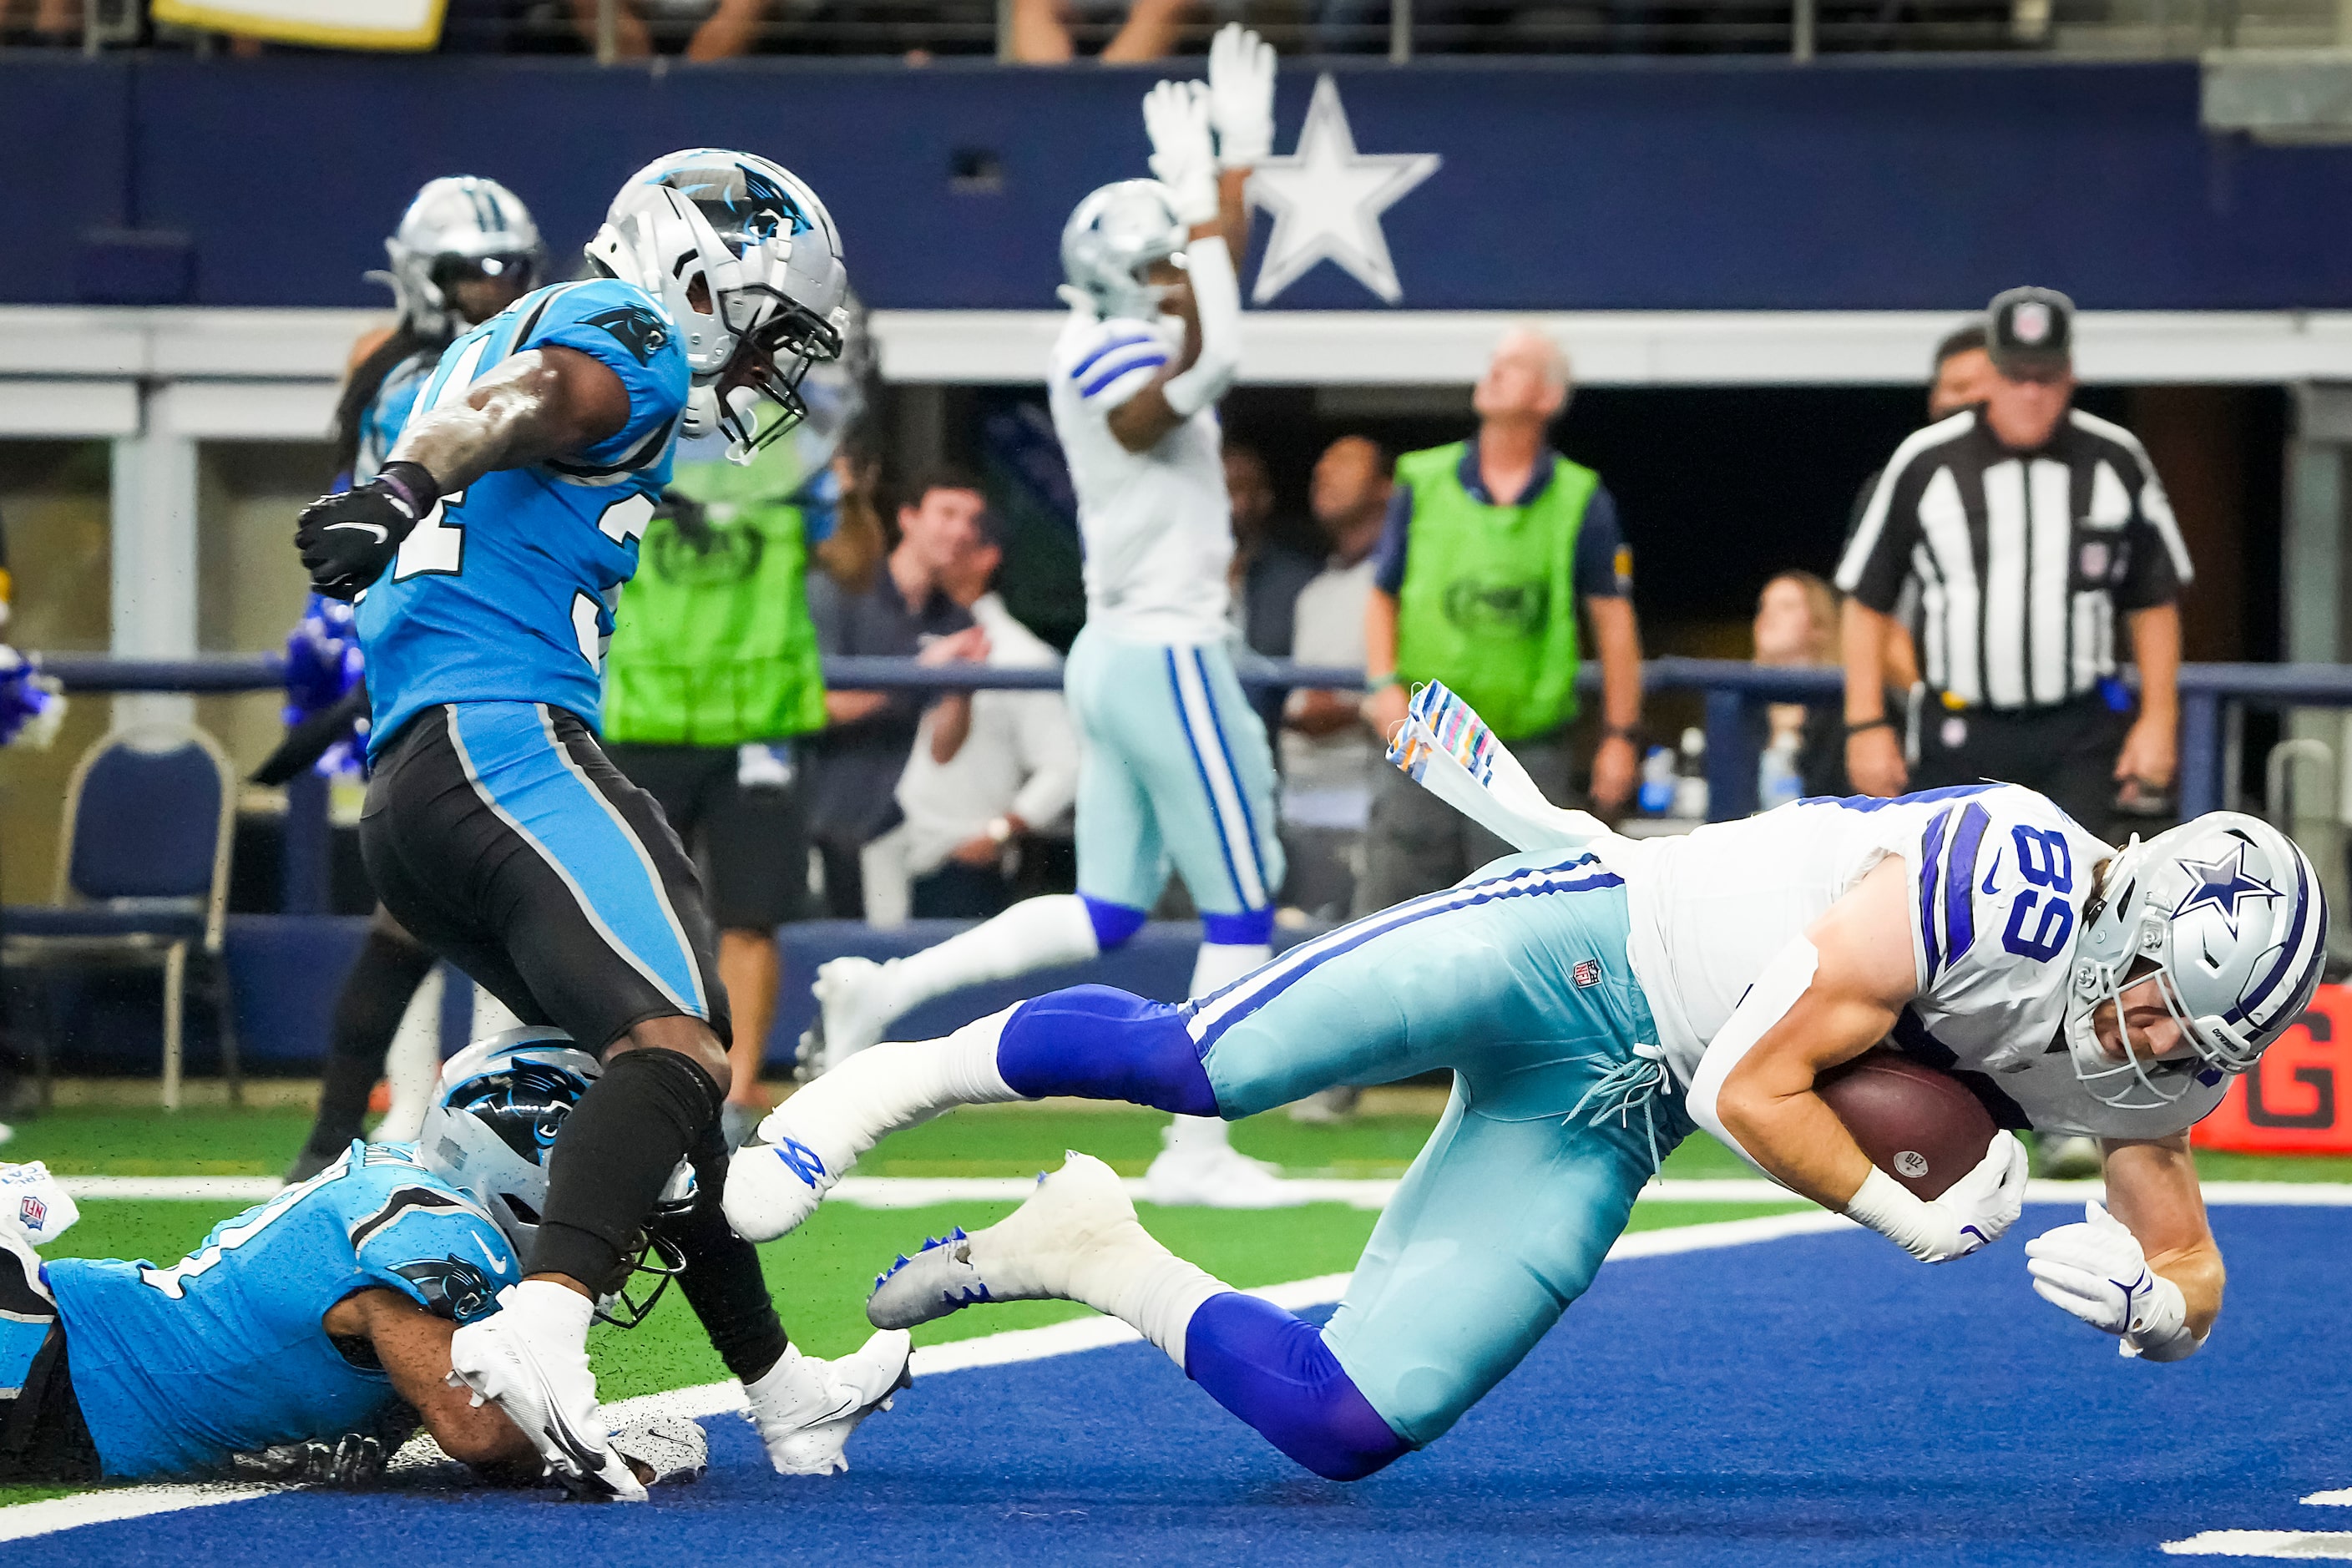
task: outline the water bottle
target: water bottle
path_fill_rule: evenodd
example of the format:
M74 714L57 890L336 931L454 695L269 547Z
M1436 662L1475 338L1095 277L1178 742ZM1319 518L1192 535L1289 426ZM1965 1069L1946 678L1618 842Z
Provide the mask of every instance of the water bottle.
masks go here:
M1680 742L1680 756L1674 787L1673 814L1676 818L1703 822L1708 814L1708 791L1705 764L1706 739L1703 730L1693 726L1683 732Z
M1768 811L1799 799L1802 794L1802 784L1797 767L1798 748L1793 737L1782 739L1763 751L1759 758L1759 809Z
M1676 787L1675 753L1664 746L1653 744L1648 750L1642 765L1637 801L1639 810L1645 815L1663 817L1674 805Z

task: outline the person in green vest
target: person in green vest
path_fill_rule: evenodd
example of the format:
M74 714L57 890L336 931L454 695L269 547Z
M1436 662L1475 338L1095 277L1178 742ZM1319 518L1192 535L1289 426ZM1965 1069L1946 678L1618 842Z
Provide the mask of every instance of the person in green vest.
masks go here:
M809 565L847 575L870 574L880 553L881 530L856 466L832 452L845 417L829 421L813 387L813 437L766 444L747 466L723 459L724 438L680 443L671 484L640 542L640 567L620 603L604 668L604 728L606 752L632 781L653 795L709 878L713 918L721 930L718 966L731 1004L733 1085L723 1112L730 1144L740 1143L767 1109L759 1077L782 980L776 927L809 916L807 809L793 742L826 723L821 658L803 590Z
M1603 671L1603 733L1592 758L1590 804L1606 815L1622 807L1635 786L1641 709L1641 639L1632 601L1632 563L1612 499L1594 472L1551 449L1546 434L1569 400L1570 378L1566 353L1542 331L1521 327L1504 335L1473 395L1480 428L1470 440L1401 456L1368 605L1365 717L1383 737L1404 719L1412 689L1434 679L1463 696L1554 799L1569 798L1570 759L1567 731L1580 711L1574 684L1582 651L1577 609L1581 603ZM1510 849L1391 769L1377 768L1355 912L1360 916L1450 885Z

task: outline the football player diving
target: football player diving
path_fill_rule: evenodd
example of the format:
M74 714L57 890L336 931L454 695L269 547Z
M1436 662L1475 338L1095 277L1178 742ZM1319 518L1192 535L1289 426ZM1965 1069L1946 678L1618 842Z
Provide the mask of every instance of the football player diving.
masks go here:
M0 1385L14 1402L0 1429L0 1480L32 1481L223 1477L366 1482L420 1424L447 1454L499 1481L530 1481L544 1469L538 1447L497 1405L482 1405L449 1380L454 1333L497 1311L497 1297L517 1282L546 1193L546 1145L599 1073L598 1064L553 1030L520 1031L478 1043L448 1063L417 1143L354 1143L314 1178L215 1226L194 1253L168 1268L136 1260L41 1259L34 1249L73 1224L73 1205L40 1166L0 1166ZM675 1419L632 1426L615 1444L639 1482L699 1476L707 1450L698 1426ZM803 1444L836 1443L833 1433L810 1431Z
M880 1037L895 1019L927 1000L978 983L1091 959L1139 931L1173 865L1202 917L1202 938L1189 991L1203 996L1264 963L1284 867L1273 802L1274 764L1262 721L1244 696L1228 650L1232 528L1216 405L1238 373L1242 315L1236 275L1249 229L1244 191L1252 166L1270 152L1276 64L1273 48L1234 23L1213 39L1206 81L1160 81L1143 103L1154 179L1121 181L1087 195L1067 222L1061 244L1069 312L1048 373L1052 415L1076 493L1086 558L1087 621L1066 667L1067 699L1087 743L1076 803L1077 893L1030 899L933 948L882 964L852 955L822 965L814 989L821 1006L820 1065L835 1064ZM1145 1179L1155 1202L1246 1208L1298 1201L1265 1168L1231 1149L1220 1120L1180 1115ZM737 1178L753 1184L796 1180L770 1149L740 1155Z
M834 223L813 191L780 165L747 153L702 148L656 159L622 187L587 252L596 278L539 289L449 346L375 479L305 510L296 538L314 587L356 602L372 705L370 785L360 834L369 876L391 915L530 1025L560 1027L604 1067L562 1128L525 1280L500 1292L501 1311L459 1329L451 1344L452 1373L532 1435L548 1464L582 1496L639 1499L645 1491L611 1447L585 1352L588 1325L682 1157L693 1164L698 1201L667 1230L684 1261L679 1287L746 1394L772 1462L787 1472L835 1467L798 1455L793 1439L812 1421L877 1405L904 1369L904 1342L875 1342L860 1356L898 1358L881 1378L854 1358L833 1368L789 1346L751 1245L731 1232L719 1207L727 1171L719 1109L730 1084L728 1000L715 968L713 931L694 866L653 797L626 781L598 746L599 671L614 610L680 437L724 431L738 459L792 427L807 368L839 353L846 275ZM763 396L784 415L760 422Z
M390 270L368 274L394 289L395 323L371 331L356 342L334 417L331 439L338 489L374 478L443 352L457 335L499 314L546 278L547 258L534 218L519 197L494 180L460 174L430 180L417 192L385 246ZM301 1183L340 1157L361 1126L405 1010L436 960L379 905L337 998L315 1123L288 1173L289 1183ZM349 607L315 595L289 642L288 738L256 774L257 783L282 784L333 749L355 745L354 726L367 712ZM420 1076L428 1090L438 1057ZM412 1112L395 1105L395 1121Z
M2027 1161L2009 1131L1943 1195L1926 1201L1874 1166L1813 1088L1819 1074L1883 1042L1961 1077L2005 1125L2100 1138L2107 1201L2028 1244L2033 1289L2147 1361L2179 1361L2202 1345L2221 1309L2222 1259L2208 1226L2185 1132L2303 1012L2321 977L2327 913L2316 873L2295 844L2258 818L2214 812L2119 851L2092 837L2038 793L1990 784L1886 798L1813 799L1675 838L1631 841L1545 803L1491 736L1455 757L1434 741L1444 723L1421 730L1417 776L1475 816L1523 848L1458 884L1306 942L1223 992L1175 1007L1092 985L1050 994L928 1043L878 1046L814 1082L772 1116L772 1132L809 1174L793 1211L766 1213L762 1231L788 1229L878 1136L957 1104L1068 1094L1239 1118L1327 1088L1452 1070L1452 1103L1381 1217L1335 1316L1321 1329L1213 1279L1146 1235L1109 1167L1076 1152L1005 1221L929 1246L877 1282L868 1316L904 1327L984 1300L1077 1300L1138 1328L1223 1406L1320 1476L1358 1479L1437 1438L1518 1363L1589 1284L1662 1155L1703 1125L1798 1194L1877 1230L1923 1262L1949 1262L1996 1241L2020 1215ZM1512 775L1525 810L1490 811L1494 774Z

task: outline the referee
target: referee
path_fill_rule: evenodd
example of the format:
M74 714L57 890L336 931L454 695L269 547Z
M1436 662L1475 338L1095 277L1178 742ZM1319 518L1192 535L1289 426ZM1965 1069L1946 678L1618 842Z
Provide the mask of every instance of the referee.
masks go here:
M2093 833L2109 837L2116 807L2156 808L2175 775L2180 632L2177 598L2192 568L2163 489L2143 447L2128 431L2071 407L2073 303L2056 290L2021 287L1996 296L1987 316L1993 375L1984 403L1915 433L1890 459L1839 565L1848 773L1858 791L1881 796L1991 778L2039 789ZM1930 696L1921 721L1916 774L1906 769L1900 735L1885 710L1883 678L1903 588L1916 577L1920 601L1919 647ZM2116 678L2117 618L2126 620L2142 681L2138 717L2126 728L2128 696Z

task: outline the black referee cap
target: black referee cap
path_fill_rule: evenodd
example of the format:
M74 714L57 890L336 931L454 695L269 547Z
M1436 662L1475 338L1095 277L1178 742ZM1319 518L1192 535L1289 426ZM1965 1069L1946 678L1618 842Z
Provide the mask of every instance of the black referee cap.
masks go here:
M2073 300L2057 290L2035 287L2021 287L2003 291L1993 299L1988 309L1989 353L1996 371L2011 380L2045 380L2063 375L2071 370Z

